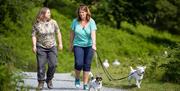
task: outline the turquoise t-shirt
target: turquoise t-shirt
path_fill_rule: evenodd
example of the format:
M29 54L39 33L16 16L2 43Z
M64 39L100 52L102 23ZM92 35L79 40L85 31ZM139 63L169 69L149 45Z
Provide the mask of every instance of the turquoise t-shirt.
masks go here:
M75 33L73 43L74 46L87 47L92 46L92 44L91 31L96 31L97 29L95 21L91 18L90 19L86 26L83 28L77 19L77 18L73 20L71 27L72 31L74 31L74 35Z

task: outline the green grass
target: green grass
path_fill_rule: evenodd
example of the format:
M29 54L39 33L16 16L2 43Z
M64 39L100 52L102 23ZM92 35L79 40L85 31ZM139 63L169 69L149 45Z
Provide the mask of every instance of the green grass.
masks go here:
M171 83L158 81L148 79L148 78L145 73L144 77L142 81L141 87L140 89L136 87L135 82L135 81L133 78L131 81L132 85L130 86L129 87L128 80L127 78L120 80L115 80L109 81L108 79L101 68L102 67L98 67L98 70L95 66L95 68L93 68L92 72L94 73L92 74L97 74L102 76L103 78L103 86L110 87L119 88L130 91L178 91L180 89L180 85L178 84ZM114 79L117 79L128 76L130 69L131 68L124 67L121 65L118 67L112 67L112 66L109 68L108 69L109 72Z
M129 87L126 79L119 81L108 81L101 68L100 72L103 77L103 83L105 86L121 88L127 89L133 91L142 91L146 90L151 91L176 91L180 88L180 84L174 84L165 82L161 82L161 79L164 74L164 69L158 66L168 62L167 58L164 53L164 51L170 52L171 48L173 48L176 44L176 43L180 42L180 37L171 34L166 32L160 32L150 27L141 24L137 24L134 26L126 22L122 22L121 27L123 28L119 29L110 28L109 26L98 23L97 38L97 50L101 56L102 60L108 59L111 64L115 58L116 59L120 60L121 64L119 67L114 67L110 64L109 72L116 78L127 76L129 72L129 66L146 65L147 67L144 79L142 83L142 88L138 89L135 87ZM15 66L25 71L36 71L36 60L35 56L32 52L31 33L32 25L39 8L35 8L30 11L25 13L24 16L23 26L19 27L9 21L9 24L13 31L9 31L5 32L5 34L0 36L1 37L1 41L5 41L12 45L18 59L16 62ZM63 51L58 51L58 63L57 72L72 72L74 68L74 62L73 53L69 52L69 37L70 27L72 20L69 16L64 16L68 11L59 11L55 9L51 9L53 19L55 19L60 27L62 35L63 43ZM92 72L97 73L96 65L93 59L92 68Z

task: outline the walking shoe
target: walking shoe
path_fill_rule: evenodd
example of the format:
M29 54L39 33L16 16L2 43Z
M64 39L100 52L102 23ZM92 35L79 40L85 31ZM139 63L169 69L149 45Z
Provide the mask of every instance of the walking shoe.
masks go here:
M47 85L48 88L51 89L53 88L52 80L48 80L50 81L46 81Z
M44 81L39 80L38 83L38 89L41 90L44 88Z
M86 83L83 87L83 90L88 90L89 89L87 84Z
M80 88L80 79L75 79L75 86L76 88Z

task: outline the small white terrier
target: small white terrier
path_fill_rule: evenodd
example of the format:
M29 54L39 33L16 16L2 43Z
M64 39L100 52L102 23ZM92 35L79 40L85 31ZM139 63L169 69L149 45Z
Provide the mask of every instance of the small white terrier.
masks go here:
M93 75L91 72L89 74L91 78L90 82L89 83L89 91L92 91L91 89L93 88L94 90L93 91L101 91L102 85L102 77L98 76L97 75L95 79Z
M134 78L136 82L136 86L139 88L142 88L140 87L141 83L141 82L143 78L143 76L145 72L146 66L137 66L137 69L132 69L134 68L130 67L131 71L128 78L129 84L130 86L131 84L131 82L130 82L132 78Z

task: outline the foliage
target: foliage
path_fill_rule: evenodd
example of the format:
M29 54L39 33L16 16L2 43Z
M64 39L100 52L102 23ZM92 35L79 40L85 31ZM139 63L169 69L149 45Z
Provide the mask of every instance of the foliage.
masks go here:
M97 20L100 18L105 19L101 22L104 23L105 23L109 25L116 25L116 28L120 29L120 23L123 21L127 21L130 23L137 24L135 23L140 22L144 24L147 24L156 28L163 30L167 30L172 33L180 34L179 25L180 19L178 16L180 12L178 10L180 5L180 1L178 0L101 0L94 4L95 7L94 12L96 15Z
M13 49L12 46L6 44L2 44L2 43L0 44L0 59L1 61L0 62L1 65L8 64L8 63L14 63L14 61L16 59L15 54L13 53L12 50ZM1 41L2 42L2 41ZM14 56L13 55L14 55Z
M24 25L24 22L27 22L27 18L25 21L24 17L26 17L24 13L26 13L23 11L29 11L31 7L32 8L39 4L38 1L34 0L28 1L30 0L0 0L0 40L0 72L1 70L0 77L0 90L3 91L14 91L17 87L18 84L21 79L21 76L18 74L16 73L20 70L15 67L23 62L21 58L20 58L21 56L17 54L19 53L15 50L19 48L14 44L18 42L17 41L16 39L19 37L13 37L16 33L16 36L22 35L23 31L22 33L23 30L21 30Z
M178 10L180 7L179 8L180 4L180 1L176 0L158 0L156 3L155 8L156 6L157 12L155 12L156 14L156 23L154 25L159 28L164 30L168 30L173 33L177 33L180 34L180 26L179 28L180 18L178 16L180 12Z
M180 43L178 43L178 45L172 49L168 55L168 59L167 57L168 62L164 64L161 65L161 67L165 68L165 73L163 79L165 81L169 81L167 82L171 81L170 82L180 83L180 77L179 79L180 75L180 67L179 69L180 65Z
M24 17L27 17L23 15L24 11L27 11L32 8L36 6L40 5L40 3L44 0L30 0L32 1L26 0L1 0L0 3L0 26L4 28L6 30L13 31L17 29L11 29L14 27L9 27L9 25L14 25L14 24L19 27L22 27L23 23L22 20L23 22ZM11 22L10 24L7 22ZM2 31L1 29L0 31Z
M111 64L114 59L120 59L121 64L118 68L111 66L109 70L114 77L122 77L127 75L129 71L129 66L145 65L147 66L147 70L145 74L145 79L151 80L160 80L165 77L166 81L176 82L177 79L170 79L172 74L179 76L178 74L172 73L168 73L172 70L179 71L178 67L174 68L174 64L176 66L179 61L173 61L178 59L179 56L174 56L179 53L177 49L173 49L178 45L175 43L179 42L179 36L174 35L167 32L162 31L158 31L154 29L145 24L156 24L157 19L155 17L151 12L155 12L152 7L157 4L152 3L148 0L144 1L142 0L135 2L137 0L132 0L128 2L133 2L133 5L125 1L129 0L108 0L108 2L104 0L97 1L95 4L91 4L90 7L92 11L92 16L95 20L97 24L98 28L97 33L97 49L102 59L108 59ZM31 35L32 24L40 8L34 6L41 6L41 3L37 4L32 4L32 9L28 8L27 12L22 12L17 16L23 16L21 20L16 16L15 22L12 18L8 13L6 13L0 24L0 43L5 43L4 45L0 44L0 54L2 61L0 68L2 68L2 73L0 73L0 77L6 77L11 78L14 69L7 69L8 66L12 67L14 66L25 71L36 71L36 60L35 56L32 52ZM69 36L70 26L72 22L72 19L76 17L76 13L75 13L78 3L73 0L48 0L48 6L50 7L53 19L55 19L60 27L62 35L63 43L63 51L58 52L58 63L57 72L68 72L73 71L73 67L74 61L73 54L69 52ZM158 8L164 12L157 13L168 16L177 13L177 11L173 9L167 9L173 12L168 13L163 10L164 9ZM113 26L117 25L116 18L119 19L121 29L117 29L110 27L105 24L108 24ZM166 51L173 54L168 57L168 58L164 55L164 51ZM105 84L116 86L121 84L109 83L105 80ZM121 3L119 7L116 3L110 5L109 1L111 1L118 3ZM95 62L93 60L92 68L96 70L95 66ZM32 0L30 1L44 2L44 0ZM3 65L8 62L9 64L16 63L12 65ZM164 16L160 16L163 18L157 18L163 20ZM7 11L13 15L13 12ZM8 71L10 74L4 74ZM9 79L5 82L11 81ZM164 63L163 67L160 66ZM147 2L144 5L143 2ZM171 16L175 18L175 15ZM172 48L174 51L170 51ZM113 9L118 9L114 11ZM168 69L169 68L173 68L174 69ZM172 4L173 0L171 0ZM133 17L129 17L133 15ZM3 26L6 25L6 27Z
M62 14L67 17L71 19L72 19L76 17L76 11L78 4L73 0L53 0L49 1L48 7L52 9L56 9L60 14Z
M0 90L3 91L13 91L13 89L16 89L17 84L20 79L20 76L19 75L15 75L17 71L18 70L14 67L13 63L14 65L16 58L15 52L14 54L13 48L10 45L4 44L3 45L1 40L0 47L0 85L1 83L0 88Z
M76 2L81 3L88 5L92 5L98 2L99 1L101 0L75 0Z

